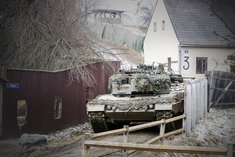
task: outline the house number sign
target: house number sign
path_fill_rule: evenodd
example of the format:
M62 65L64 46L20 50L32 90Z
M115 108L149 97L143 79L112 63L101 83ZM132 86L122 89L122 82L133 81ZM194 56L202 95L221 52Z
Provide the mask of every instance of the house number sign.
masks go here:
M183 59L184 61L183 69L186 70L188 70L190 66L189 62L188 59L189 61L188 50L185 50L185 54Z

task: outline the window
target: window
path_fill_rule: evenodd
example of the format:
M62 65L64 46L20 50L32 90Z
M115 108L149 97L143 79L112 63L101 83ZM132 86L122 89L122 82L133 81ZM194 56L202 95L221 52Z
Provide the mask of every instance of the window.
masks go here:
M153 29L154 32L158 31L157 30L157 24L158 23L154 22Z
M130 78L125 78L127 79L122 79L121 82L122 86L124 84L130 84L129 79Z
M205 73L207 70L207 62L208 58L206 57L196 57L196 74L205 74Z
M18 100L17 103L17 123L20 128L21 129L27 122L27 104L26 100Z
M62 98L58 96L56 96L54 100L54 119L60 119L62 116Z
M163 20L162 23L162 29L164 32L165 28L165 20Z

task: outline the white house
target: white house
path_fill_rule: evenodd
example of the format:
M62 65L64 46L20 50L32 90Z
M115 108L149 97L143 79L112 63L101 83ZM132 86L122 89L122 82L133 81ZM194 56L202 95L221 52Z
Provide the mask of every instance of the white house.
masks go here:
M178 63L172 65L172 69L181 73L185 77L194 77L199 78L204 77L205 71L215 70L230 71L230 66L226 61L229 55L235 54L235 6L234 1L230 0L214 1L216 0L157 0L156 7L144 41L144 55L146 64L157 63L166 63L168 57L171 57L173 61L178 61Z

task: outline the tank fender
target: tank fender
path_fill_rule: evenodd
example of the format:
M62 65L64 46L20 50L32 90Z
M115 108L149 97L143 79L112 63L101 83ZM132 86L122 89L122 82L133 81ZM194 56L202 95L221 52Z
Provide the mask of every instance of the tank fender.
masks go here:
M172 110L172 104L155 104L155 110Z
M90 112L100 112L105 111L105 105L87 105L87 111Z

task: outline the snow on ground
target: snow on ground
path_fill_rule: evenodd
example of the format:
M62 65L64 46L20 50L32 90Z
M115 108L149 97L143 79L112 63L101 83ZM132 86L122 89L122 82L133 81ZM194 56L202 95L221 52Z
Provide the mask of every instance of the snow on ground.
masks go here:
M218 109L212 108L210 112L206 116L206 120L208 121L203 120L199 123L195 129L194 133L191 135L193 136L199 140L204 141L205 145L212 146L225 146L232 143L235 144L235 110L234 108L228 109Z
M27 157L42 156L42 154L49 154L62 148L70 145L77 141L79 141L84 133L92 133L91 125L89 123L85 123L79 125L54 132L51 133L47 135L48 139L48 145L43 145L41 146L37 145L29 147L24 147L19 144L19 139L17 138L14 139L0 140L0 157Z
M70 127L63 130L60 130L49 134L48 136L48 140L49 142L55 140L70 138L86 133L92 133L92 129L90 124L88 123L83 123L85 124L81 124L74 127Z
M235 108L221 109L215 108L211 108L209 113L206 114L205 118L200 121L199 122L196 126L194 130L189 137L183 138L183 140L181 136L170 137L165 140L164 144L174 145L193 146L214 147L222 147L227 148L228 143L229 144L235 144ZM190 157L195 156L199 157L200 156L207 157L208 155L194 155L186 154L166 153L162 153L155 156L160 157L169 157L173 156L178 157L185 156ZM215 156L219 157L218 155Z

